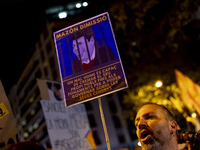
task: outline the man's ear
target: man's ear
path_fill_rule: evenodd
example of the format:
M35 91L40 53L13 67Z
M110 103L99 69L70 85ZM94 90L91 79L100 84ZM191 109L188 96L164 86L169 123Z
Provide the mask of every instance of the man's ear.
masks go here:
M171 122L170 120L170 132L171 134L175 133L177 129L177 125L176 121L172 120Z

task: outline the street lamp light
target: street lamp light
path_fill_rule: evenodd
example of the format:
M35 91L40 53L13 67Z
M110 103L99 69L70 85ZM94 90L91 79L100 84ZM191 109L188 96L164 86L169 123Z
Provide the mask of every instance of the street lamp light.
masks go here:
M157 87L161 87L163 83L162 84L162 80L161 82L160 80L156 82L155 85Z
M197 114L196 113L192 113L192 118L196 118Z
M88 3L87 2L83 2L83 6L86 7L88 6Z
M76 6L76 8L80 8L81 7L81 3L77 3Z
M60 19L63 19L67 17L67 12L65 11L61 12L58 14L58 15Z

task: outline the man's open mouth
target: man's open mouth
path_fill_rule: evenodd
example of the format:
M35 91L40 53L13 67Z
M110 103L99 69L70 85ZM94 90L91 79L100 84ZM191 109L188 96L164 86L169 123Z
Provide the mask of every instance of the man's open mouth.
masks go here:
M143 143L148 142L151 138L152 137L151 133L147 130L143 130L140 135L141 140Z
M143 139L147 137L150 133L149 132L145 130L146 131L142 131L141 134L141 138Z

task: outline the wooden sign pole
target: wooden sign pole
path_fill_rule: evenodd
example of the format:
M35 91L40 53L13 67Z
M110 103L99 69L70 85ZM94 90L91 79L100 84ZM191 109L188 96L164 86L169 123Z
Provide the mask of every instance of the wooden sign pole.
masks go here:
M101 98L98 98L99 108L102 122L105 136L106 140L107 148L109 150L111 150L110 146L109 139L108 135L105 121L103 111L101 102Z

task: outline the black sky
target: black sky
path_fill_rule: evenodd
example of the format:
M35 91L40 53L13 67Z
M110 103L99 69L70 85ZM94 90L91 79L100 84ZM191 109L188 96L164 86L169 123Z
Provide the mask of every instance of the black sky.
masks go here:
M31 55L34 50L34 44L38 41L40 33L45 29L46 19L45 13L45 9L53 6L64 5L73 2L77 2L73 0L13 0L0 0L0 30L1 36L0 45L0 78L2 82L7 94L9 93L9 90L16 82L26 65ZM101 8L105 7L100 1L96 1L92 4L96 5L93 11L97 11L97 7L99 7L101 11L105 11ZM104 7L99 6L102 4Z
M57 1L39 0L0 0L0 30L1 36L0 45L0 78L2 82L7 94L8 94L10 87L15 84L21 73L26 65L27 62L31 55L34 48L35 43L39 38L40 33L44 30L46 21L45 12L45 8L66 3L70 1L55 0Z
M15 83L17 78L18 78L20 73L25 66L28 56L29 58L31 48L36 40L39 32L42 30L44 13L43 6L37 6L37 4L32 1L27 2L18 0L6 0L4 1L0 1L0 26L1 38L0 45L1 43L0 58L0 78L2 82L7 94L8 94L9 88Z

